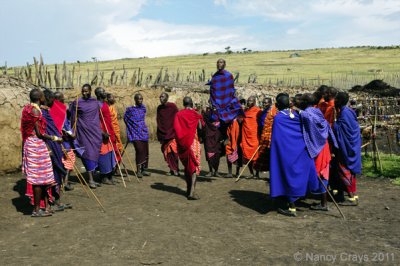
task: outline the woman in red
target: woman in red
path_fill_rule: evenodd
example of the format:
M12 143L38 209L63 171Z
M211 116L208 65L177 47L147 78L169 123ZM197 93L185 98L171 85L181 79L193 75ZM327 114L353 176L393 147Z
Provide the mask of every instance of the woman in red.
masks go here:
M44 141L46 139L59 142L62 142L62 138L45 134L46 124L45 120L43 119L39 104L44 102L44 97L43 92L38 89L33 89L30 93L30 104L26 105L22 111L21 126L23 145L22 170L26 177L27 181L27 188L26 195L30 197L34 205L32 217L38 217L51 216L50 207L48 203L49 198L47 192L51 186L56 184L54 177L52 165L49 152ZM41 207L46 209L42 211Z

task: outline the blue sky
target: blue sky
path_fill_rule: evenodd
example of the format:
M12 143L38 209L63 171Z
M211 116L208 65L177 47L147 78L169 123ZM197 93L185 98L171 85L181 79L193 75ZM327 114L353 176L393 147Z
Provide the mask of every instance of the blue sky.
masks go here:
M73 62L77 60L85 61L95 57L101 60L146 56L151 57L221 51L227 46L231 46L233 50L239 50L245 47L254 50L300 49L365 45L400 45L400 0L227 0L76 0L0 0L1 7L0 12L1 33L0 52L0 66L6 61L9 66L26 64L41 53L48 64L64 61Z

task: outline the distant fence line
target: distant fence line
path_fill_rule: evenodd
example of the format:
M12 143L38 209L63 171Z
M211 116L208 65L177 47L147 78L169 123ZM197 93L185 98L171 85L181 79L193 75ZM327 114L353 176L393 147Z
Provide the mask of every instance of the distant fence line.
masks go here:
M203 84L211 78L213 73L208 73L203 69L199 71L195 71L183 72L178 68L176 72L169 71L167 67L161 67L158 73L146 73L140 68L126 68L125 65L118 69L114 67L107 77L104 70L100 71L98 63L95 61L95 70L83 69L78 61L78 66L68 67L65 61L61 64L55 64L52 70L49 65L45 65L41 55L39 59L33 58L34 64L27 63L25 67L17 67L7 68L7 66L3 67L3 74L10 74L19 79L24 80L36 85L46 87L64 89L79 87L86 83L96 86L125 86L148 87L161 85L167 82L186 83L196 83ZM318 75L314 78L308 78L298 75L297 77L289 74L281 77L273 76L264 78L260 78L255 72L246 77L241 77L239 72L233 73L234 77L236 83L252 83L290 87L296 86L309 87L315 87L324 84L347 90L356 85L364 85L375 79L382 79L387 83L395 87L400 87L400 73L386 73L382 71L374 71L374 72L363 74L352 73L348 74L331 74L331 78L322 78Z

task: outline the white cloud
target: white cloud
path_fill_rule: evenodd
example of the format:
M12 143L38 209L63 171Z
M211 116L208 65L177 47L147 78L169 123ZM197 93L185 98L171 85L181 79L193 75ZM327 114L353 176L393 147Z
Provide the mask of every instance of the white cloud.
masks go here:
M348 1L340 0L325 1L318 1L311 4L312 10L315 12L327 14L348 16L349 17L358 17L381 16L387 16L395 13L400 11L400 1L396 0L346 0Z
M400 0L310 0L306 1L290 0L226 0L224 6L233 16L261 17L265 20L276 24L283 30L273 36L267 38L268 49L296 49L303 48L366 45L387 45L400 43Z
M94 53L99 59L106 59L126 57L140 57L144 56L153 57L197 53L221 51L225 46L232 46L232 49L240 49L243 47L261 47L254 39L247 35L244 39L245 34L243 30L239 28L231 28L227 32L225 28L205 25L188 25L172 24L154 20L140 19L141 20L128 21L121 23L111 24L102 32L95 36L92 42L97 44Z
M227 5L227 0L214 0L214 4L217 5L223 5L223 6Z
M298 20L305 20L313 17L314 16L329 15L355 17L378 16L385 16L393 14L400 11L400 1L396 0L310 0L306 1L290 0L214 0L215 5L222 5L232 10L236 15L253 16L261 16L267 19L271 19L291 21Z

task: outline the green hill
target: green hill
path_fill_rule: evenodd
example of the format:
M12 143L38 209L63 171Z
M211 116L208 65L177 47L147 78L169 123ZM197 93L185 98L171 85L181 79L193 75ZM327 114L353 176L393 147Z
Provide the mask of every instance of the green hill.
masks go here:
M318 49L285 51L274 51L226 54L225 53L161 57L157 58L138 58L93 62L66 63L65 83L69 76L73 77L73 85L77 87L79 76L81 76L81 84L92 80L97 72L99 82L100 76L103 75L103 85L109 85L109 80L114 69L115 71L113 78L117 85L129 85L135 72L141 71L144 85L147 76L148 85L153 84L162 69L161 81L163 81L167 70L169 80L189 81L202 82L201 76L204 71L206 81L215 70L215 64L218 58L224 58L227 62L227 70L235 74L239 72L239 83L247 83L250 75L255 78L257 83L269 83L282 86L292 86L296 85L305 86L319 85L323 83L332 85L340 88L347 89L356 84L364 84L374 79L383 79L392 86L400 87L399 73L400 65L400 46L392 47L373 47ZM42 72L48 71L53 79L55 65L44 65ZM19 72L22 78L27 67L10 69L9 72ZM35 82L35 68L32 67L33 82ZM62 76L62 61L58 69ZM123 75L125 81L120 81Z

